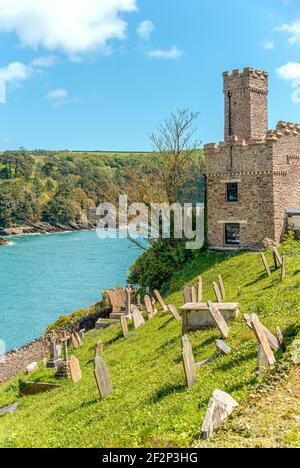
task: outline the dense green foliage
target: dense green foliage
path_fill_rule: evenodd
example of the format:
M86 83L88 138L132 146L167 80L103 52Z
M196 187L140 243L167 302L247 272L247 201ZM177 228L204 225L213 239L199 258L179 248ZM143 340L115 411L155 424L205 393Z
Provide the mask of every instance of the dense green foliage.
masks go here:
M216 388L229 392L238 402L248 401L250 394L254 394L257 388L256 366L257 356L257 343L253 333L247 328L242 317L230 323L230 337L227 342L232 349L232 354L225 356L218 354L214 342L219 336L218 329L208 329L189 334L196 362L214 356L216 360L197 370L197 384L191 389L186 389L181 356L181 325L168 314L160 314L135 331L131 329L127 339L122 337L118 325L102 332L94 330L86 334L83 348L71 352L79 358L83 372L83 380L76 385L64 381L62 387L48 394L19 398L18 389L18 379L29 380L54 381L52 370L41 369L31 376L21 376L0 387L0 407L20 399L20 407L17 413L0 417L0 446L9 447L126 447L189 446L199 439L201 425L209 399ZM180 307L182 303L182 289L185 284L194 284L198 275L204 275L204 300L214 299L212 282L222 273L228 301L239 301L242 313L257 313L265 325L273 332L278 324L283 331L288 345L300 330L300 251L299 244L291 240L283 245L282 250L286 255L287 276L284 282L280 283L280 271L275 271L270 279L265 274L259 253L240 252L234 255L209 252L200 252L188 261L185 266L173 274L169 285L170 293L166 301ZM94 346L100 338L104 344L104 357L109 369L114 390L113 394L104 400L100 401L93 373ZM240 436L245 438L245 427L236 425L234 431L240 431ZM285 426L293 418L293 414L285 414ZM276 354L279 363L284 359L281 353ZM273 257L268 253L270 265ZM290 446L296 441L291 438Z
M118 185L117 180L121 179L125 167L134 167L140 164L141 159L146 159L150 156L146 154L82 153L73 153L69 152L55 153L44 151L37 151L30 153L23 150L13 152L5 152L0 154L0 226L5 227L15 224L26 224L26 222L45 221L55 224L67 224L71 222L85 222L88 207L94 207L103 200L104 194L111 180Z

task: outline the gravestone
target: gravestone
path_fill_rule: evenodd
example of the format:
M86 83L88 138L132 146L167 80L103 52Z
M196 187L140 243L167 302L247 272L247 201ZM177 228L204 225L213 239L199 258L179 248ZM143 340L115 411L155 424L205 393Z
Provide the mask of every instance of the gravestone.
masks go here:
M203 298L203 281L201 276L198 277L197 290L197 302L200 303L202 302Z
M225 289L222 276L220 275L218 275L218 279L220 288L221 296L222 296L222 300L225 301L226 297Z
M273 351L277 352L280 348L280 344L277 337L276 337L260 322L267 338L270 346ZM250 315L245 314L244 317L245 320L248 327L253 331L254 331L253 328Z
M25 369L26 374L31 374L37 370L38 368L38 363L36 362L32 362L34 363L29 364Z
M259 342L258 344L258 350L257 367L258 371L257 372L258 376L262 378L263 374L269 366L268 361L264 352L261 344Z
M169 305L168 308L171 313L175 319L176 321L180 321L181 323L181 317L177 310L175 306L171 305Z
M276 361L270 345L263 327L259 320L258 316L255 314L251 314L250 318L252 325L253 330L256 336L258 342L261 346L262 352L265 354L269 367L273 367Z
M94 373L97 385L99 392L101 398L105 398L107 395L111 394L113 390L112 387L107 367L102 356L97 356L95 357L94 366Z
M99 356L103 356L104 346L102 341L100 341L96 344L95 349L95 357Z
M78 343L79 347L82 347L82 341L80 336L78 332L75 332L74 334Z
M148 319L151 320L154 316L154 314L151 299L149 295L145 295L144 298L145 307L148 315Z
M75 333L72 333L71 337L71 341L72 345L75 350L79 349L80 345L78 341L77 337Z
M227 355L231 353L231 348L222 340L217 340L216 339L215 344L218 350L220 350L223 354Z
M128 335L129 331L128 332L128 327L127 320L125 315L124 315L120 317L120 323L123 335L125 338Z
M187 335L182 336L182 351L183 363L186 381L186 383L188 387L189 388L193 387L196 381L196 375L194 358L191 344Z
M218 286L216 282L213 282L213 287L217 301L218 302L220 303L223 302L221 293Z
M145 321L141 313L138 308L134 305L131 306L131 307L133 319L134 327L136 329L142 325L145 324Z
M280 348L282 352L285 352L286 348L285 346L285 342L283 334L279 326L277 326L276 329L276 336L278 340Z
M62 361L58 363L57 370L55 376L55 378L60 379L70 379L70 371L69 360L67 361Z
M151 299L153 311L154 316L156 316L158 313L157 307L157 303L155 299L156 298L153 298Z
M221 333L222 337L226 340L229 336L229 328L225 320L222 315L218 309L213 303L209 301L208 304L209 310L212 317Z
M168 311L168 308L166 304L159 291L158 290L154 290L154 293L158 301L164 312Z
M264 254L265 253L261 252L261 256L264 267L266 272L269 278L271 276L271 272L267 259Z
M131 289L130 284L126 290L126 297L125 310L125 314L129 316L131 315Z
M76 357L72 356L71 357L69 360L70 374L71 379L74 384L78 383L82 378L82 374L79 361Z
M17 402L15 403L2 408L0 408L0 416L6 415L7 414L11 414L15 412L19 407L19 403Z
M58 363L61 362L61 345L57 344L57 340L56 336L52 335L50 345L50 360L47 360L46 367L49 368L53 368L51 369L57 368Z
M202 433L205 440L211 437L216 429L220 426L225 419L234 411L238 404L230 395L220 390L215 390L209 402L208 408L205 417L202 427Z
M190 287L188 286L186 286L183 291L184 302L185 304L190 303L192 303L192 299Z
M196 289L195 287L191 287L190 292L191 290L191 295L192 301L193 303L197 303L197 294Z

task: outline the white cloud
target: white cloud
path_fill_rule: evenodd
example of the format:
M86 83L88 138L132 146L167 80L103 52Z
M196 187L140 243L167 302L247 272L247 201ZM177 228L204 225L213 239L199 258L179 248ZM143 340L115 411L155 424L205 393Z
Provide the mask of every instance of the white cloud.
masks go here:
M183 54L184 53L175 46L171 47L173 48L167 50L159 49L154 49L146 52L146 55L151 58L164 59L171 59L175 60L180 58Z
M46 68L54 66L57 62L58 61L57 57L53 55L48 55L50 56L44 56L38 57L31 62L31 63L33 66Z
M137 29L138 35L142 38L140 39L149 40L151 36L151 35L155 28L153 23L149 20L144 20L146 21L141 22L138 27Z
M47 98L49 99L53 99L55 100L60 99L64 99L68 97L68 93L66 89L62 88L57 88L59 89L51 90L47 93Z
M282 32L286 32L290 35L288 42L292 45L296 44L296 43L300 42L300 22L293 22L295 23L288 24L284 24L280 26L275 28L275 31Z
M121 13L127 13L135 11L137 7L135 0L35 0L0 0L0 32L15 33L24 47L30 47L36 49L40 47L53 51L62 50L70 57L96 50L105 51L109 40L115 38L120 40L125 39L127 24Z
M269 50L274 50L275 46L275 45L274 41L268 40L262 40L260 44L264 49Z
M285 65L277 69L277 72L280 77L286 80L295 80L300 78L300 63L294 62L290 62Z
M33 74L33 70L31 67L20 62L15 62L11 63L7 66L0 69L0 80L4 81L6 83L29 79Z

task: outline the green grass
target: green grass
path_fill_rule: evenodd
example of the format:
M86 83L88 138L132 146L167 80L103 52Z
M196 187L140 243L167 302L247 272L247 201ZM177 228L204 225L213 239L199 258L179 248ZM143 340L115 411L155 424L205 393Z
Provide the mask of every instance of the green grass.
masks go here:
M254 335L245 325L242 316L236 321L230 323L231 334L228 343L234 349L230 356L222 356L217 354L214 342L219 336L217 329L209 329L189 334L197 362L215 355L219 357L213 362L197 370L197 383L191 390L186 389L181 356L181 326L169 316L161 314L137 330L131 330L129 337L122 338L118 326L102 332L94 330L86 334L84 347L73 353L79 358L83 372L83 380L76 385L64 381L62 388L47 394L19 399L20 408L15 414L0 417L0 446L11 447L172 447L193 445L200 435L200 429L209 399L216 388L229 392L239 403L257 388L256 369L257 345ZM300 329L300 247L295 243L287 243L282 247L287 255L286 261L287 277L284 283L280 283L280 273L275 271L270 279L266 277L259 254L246 252L235 255L208 252L200 253L184 269L173 276L167 302L182 306L182 289L185 284L193 284L198 274L203 274L205 299L214 299L211 282L222 273L228 300L240 302L242 313L257 313L268 328L275 330L276 325L280 325L289 344ZM105 346L104 356L109 369L114 390L113 394L104 400L100 401L93 374L94 345L101 338ZM0 387L0 407L18 400L18 378ZM53 371L43 369L29 377L21 376L24 380L53 381ZM241 296L236 292L241 287ZM278 360L283 358L278 354Z

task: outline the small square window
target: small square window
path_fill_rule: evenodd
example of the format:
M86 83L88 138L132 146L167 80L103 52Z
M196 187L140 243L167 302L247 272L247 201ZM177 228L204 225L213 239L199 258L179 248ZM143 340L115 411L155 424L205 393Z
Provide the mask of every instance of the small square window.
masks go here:
M238 183L228 183L227 186L227 202L232 202L230 203L238 202Z
M240 244L240 226L239 224L235 224L231 223L233 224L225 224L225 244L228 245L232 245L239 246Z

